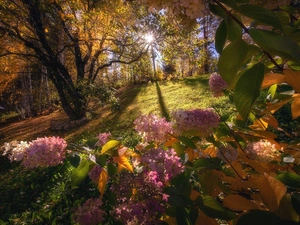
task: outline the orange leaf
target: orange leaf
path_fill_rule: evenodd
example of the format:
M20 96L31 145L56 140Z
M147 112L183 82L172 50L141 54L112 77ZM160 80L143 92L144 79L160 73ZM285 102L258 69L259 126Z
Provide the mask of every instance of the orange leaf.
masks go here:
M214 219L207 216L203 213L201 212L196 221L195 225L219 225L219 223Z
M275 117L274 117L270 114L266 114L268 115L265 115L260 119L266 122L271 126L274 128L277 128L278 126L278 122Z
M253 124L249 126L251 129L257 129L262 130L260 129L266 130L268 127L268 123L261 119L256 119Z
M291 105L291 110L293 119L295 119L299 117L300 115L300 98L298 97L299 98L294 98L294 99Z
M268 113L269 112L273 113L279 109L284 105L290 101L292 100L292 95L290 98L283 100L274 104L272 103L267 103L268 107L267 108L264 112L264 113Z
M178 139L172 137L171 139L170 139L166 142L165 142L164 146L166 147L170 147L175 143L179 141Z
M300 71L284 70L283 72L285 76L285 81L291 86L292 86L295 91L299 93L300 91Z
M286 193L287 189L285 185L278 180L266 174L265 175L258 178L257 181L262 199L263 202L266 207L272 212L276 211L282 198Z
M262 87L261 88L263 89L271 86L271 85L284 82L284 80L285 76L281 74L275 73L269 73L264 75L264 79L262 83Z
M259 208L258 205L254 202L239 195L234 195L233 194L226 196L223 200L223 205L231 210L236 211L240 211L257 209Z
M133 172L133 168L129 161L127 157L123 156L119 156L117 157L113 157L113 159L117 164L118 162L118 168L119 172L122 168L124 168L132 172Z
M98 189L101 195L102 196L103 196L105 189L108 178L108 174L106 170L104 169L102 169L102 170L99 177L98 185Z

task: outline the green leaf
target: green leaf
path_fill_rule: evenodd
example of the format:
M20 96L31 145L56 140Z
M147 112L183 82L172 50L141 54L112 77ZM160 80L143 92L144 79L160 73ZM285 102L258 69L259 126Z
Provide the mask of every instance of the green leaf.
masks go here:
M96 163L103 167L106 166L106 156L104 155L102 155L98 153L98 154L95 155L96 159Z
M237 74L237 73L243 64L248 52L248 45L241 39L239 39L231 43L226 47L225 48L220 56L218 63L218 66L219 72L221 76L232 90L233 86L234 87L238 79Z
M281 221L280 217L279 217L275 214L268 211L256 210L254 210L242 215L237 221L236 225L276 225L280 223Z
M294 210L298 213L296 214L300 215L300 193L298 192L293 192L291 196L291 200Z
M216 31L215 38L215 48L217 52L221 54L225 45L227 37L227 27L225 21L223 20L220 24Z
M93 149L96 145L96 144L99 140L99 138L95 137L91 138L85 143L89 146L88 147Z
M221 159L216 157L214 158L201 158L196 161L193 166L193 169L198 170L204 171L216 169L221 169Z
M69 156L67 159L73 167L78 167L78 166L80 162L80 156L76 154L73 156Z
M117 173L118 169L113 163L108 163L107 166L107 170L109 177L112 177Z
M235 0L218 0L221 2L228 6L229 6L234 9L238 9L238 5L236 4Z
M111 140L109 141L103 146L101 150L101 154L103 154L109 150L119 146L120 145L120 141L115 140Z
M242 28L231 16L227 16L225 20L227 27L227 37L231 42L242 37Z
M83 158L77 168L75 168L72 170L71 179L71 183L73 187L77 187L87 176L90 168L90 161L88 159L84 158Z
M270 94L272 99L273 99L276 93L277 88L277 84L273 84L272 87L271 85L268 91L268 96Z
M294 70L299 71L300 69L300 63L297 63L295 62L290 61L287 63L290 68Z
M237 83L235 87L234 98L234 102L238 111L245 120L248 116L253 106L253 105L260 93L260 89L264 76L264 65L261 63L257 63L245 72L240 78Z
M287 173L282 173L276 176L276 180L277 179L286 185L293 188L300 188L300 175L297 174L292 172L285 172Z
M200 195L202 196L197 197L196 202L200 209L202 211L208 216L212 218L216 218L226 220L228 221L234 219L236 216L233 212L227 209L220 204L217 200L210 196Z
M279 20L276 16L272 11L262 7L255 5L248 4L244 4L239 6L239 10L242 14L259 22L264 24L272 26L276 28L281 29L281 24Z
M179 136L177 137L182 143L183 144L187 147L194 149L197 149L196 145L194 143L190 138L183 136Z
M228 15L227 14L219 5L213 4L209 4L209 6L210 12L211 12L216 15L222 18L224 18Z
M257 45L261 47L264 50L274 55L280 56L286 59L297 62L300 62L300 46L295 42L293 40L286 36L281 35L272 31L263 30L259 29L250 29L249 32L250 35Z

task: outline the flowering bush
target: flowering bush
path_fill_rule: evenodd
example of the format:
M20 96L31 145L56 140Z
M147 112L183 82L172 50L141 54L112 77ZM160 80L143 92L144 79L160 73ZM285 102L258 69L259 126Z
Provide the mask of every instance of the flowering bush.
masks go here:
M102 210L101 211L102 201L98 198L94 198L96 199L88 199L82 206L78 207L78 208L74 214L73 219L75 222L81 225L96 225L103 221L106 213Z
M223 95L224 93L224 91L228 86L221 76L215 72L210 75L209 81L209 85L210 89L213 94L214 97L219 97Z

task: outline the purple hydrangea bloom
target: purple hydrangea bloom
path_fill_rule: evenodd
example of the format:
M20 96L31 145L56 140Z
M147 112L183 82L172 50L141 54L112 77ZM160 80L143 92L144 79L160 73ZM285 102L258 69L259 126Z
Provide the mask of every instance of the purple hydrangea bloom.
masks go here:
M224 92L223 92L228 86L227 84L220 75L216 73L212 73L209 79L209 83L210 89L212 92L214 97L218 97L222 96Z

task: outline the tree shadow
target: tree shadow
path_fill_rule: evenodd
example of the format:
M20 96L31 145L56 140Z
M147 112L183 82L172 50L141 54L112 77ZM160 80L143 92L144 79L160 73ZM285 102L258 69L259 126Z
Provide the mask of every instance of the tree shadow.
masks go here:
M165 104L164 99L162 95L160 87L157 81L154 83L156 83L156 87L158 98L159 105L160 107L161 115L166 118L167 121L170 121L170 116Z
M200 86L204 85L207 86L209 81L209 78L206 76L194 76L192 77L188 77L184 79L184 84L190 86L197 86L201 85Z

